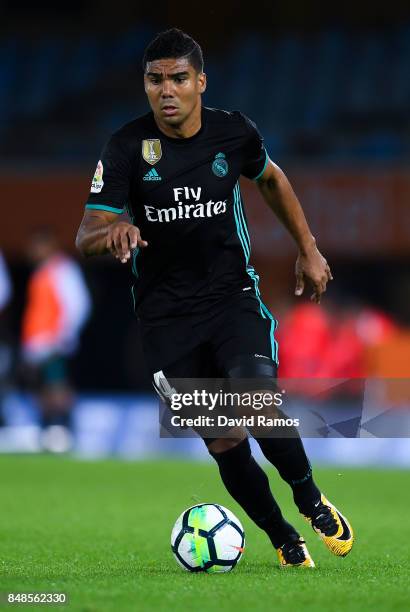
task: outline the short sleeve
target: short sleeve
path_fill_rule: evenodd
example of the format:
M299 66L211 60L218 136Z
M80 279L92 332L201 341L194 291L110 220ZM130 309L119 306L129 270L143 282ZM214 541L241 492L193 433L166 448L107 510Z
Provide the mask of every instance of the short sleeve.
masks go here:
M267 165L269 159L266 150L265 150L263 138L258 129L255 123L245 116L243 115L246 128L246 139L244 147L244 157L242 170L241 174L250 179L257 180L263 173Z
M124 144L118 136L114 135L105 146L101 154L101 158L98 162L92 182L89 198L86 204L86 209L103 210L120 214L123 212L129 197L130 186L131 164L130 156Z

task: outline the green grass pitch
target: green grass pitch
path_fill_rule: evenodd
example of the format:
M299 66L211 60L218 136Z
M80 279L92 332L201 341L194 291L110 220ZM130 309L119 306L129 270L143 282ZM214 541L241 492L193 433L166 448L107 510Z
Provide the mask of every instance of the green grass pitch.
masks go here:
M272 469L268 469L273 489L288 519L299 528L317 565L316 569L282 571L278 568L276 556L265 535L254 526L225 492L214 465L170 461L140 462L103 461L89 462L50 456L4 457L0 458L1 484L0 519L0 592L7 592L66 592L70 601L64 606L35 606L39 609L79 610L86 612L122 611L237 610L243 611L289 610L293 611L371 611L409 610L409 512L410 492L408 472L391 470L316 469L316 478L323 491L350 519L356 531L357 541L351 554L344 559L333 557L296 511L289 491ZM179 568L171 554L169 541L172 524L183 509L201 501L222 503L234 511L243 523L247 539L244 557L232 573L213 575L188 573Z

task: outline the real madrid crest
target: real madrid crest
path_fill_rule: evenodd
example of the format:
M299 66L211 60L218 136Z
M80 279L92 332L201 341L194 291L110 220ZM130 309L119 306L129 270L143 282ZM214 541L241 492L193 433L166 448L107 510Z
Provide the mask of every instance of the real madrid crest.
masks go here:
M142 155L144 160L151 165L155 165L162 157L162 152L161 143L159 139L147 139L142 141Z
M212 170L214 174L218 177L223 178L228 174L229 168L228 163L225 158L225 154L221 153L217 153L214 160L212 164Z

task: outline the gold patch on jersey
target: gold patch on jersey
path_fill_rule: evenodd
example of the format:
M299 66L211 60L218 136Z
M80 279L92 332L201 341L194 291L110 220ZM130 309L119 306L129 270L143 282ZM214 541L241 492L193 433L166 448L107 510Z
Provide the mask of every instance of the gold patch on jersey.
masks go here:
M142 155L144 160L151 165L155 165L162 157L162 152L161 143L159 139L147 139L142 141Z

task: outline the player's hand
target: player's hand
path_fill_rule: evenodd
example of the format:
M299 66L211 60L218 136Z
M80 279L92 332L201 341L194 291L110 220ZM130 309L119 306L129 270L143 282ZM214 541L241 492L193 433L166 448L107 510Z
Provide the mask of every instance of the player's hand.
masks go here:
M141 238L140 231L138 227L126 222L120 221L109 225L106 245L108 250L112 253L112 255L121 261L121 263L125 263L131 258L131 250L138 247L145 248L149 243Z
M310 249L305 253L299 253L295 266L296 282L295 295L298 296L302 295L304 290L306 281L310 282L314 291L310 299L319 305L322 295L326 290L327 284L329 280L334 280L329 266L326 260L321 254L314 243Z

